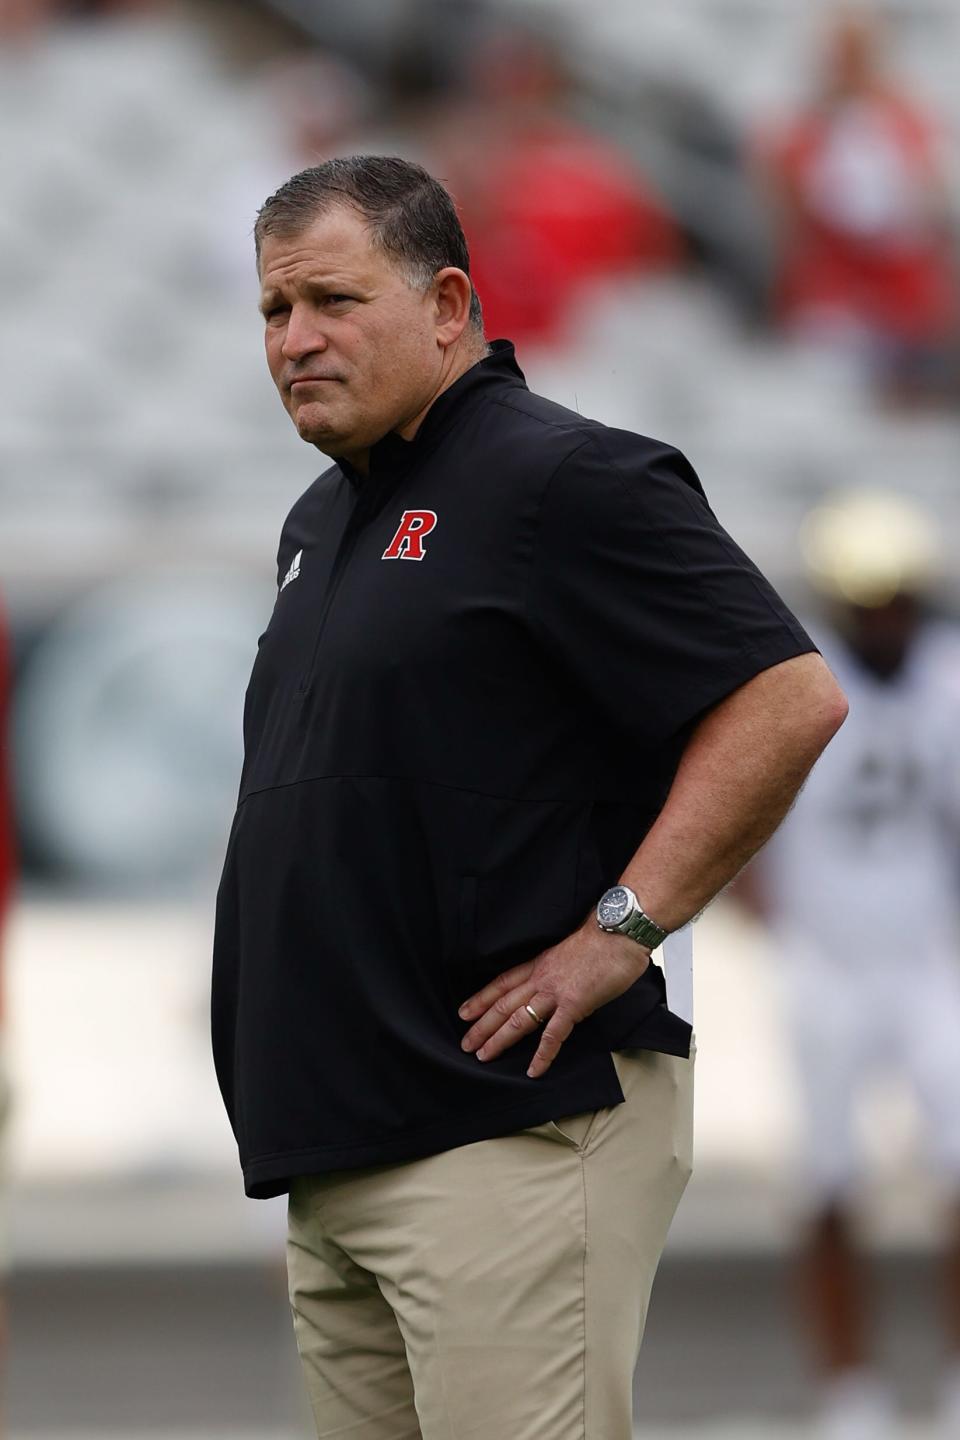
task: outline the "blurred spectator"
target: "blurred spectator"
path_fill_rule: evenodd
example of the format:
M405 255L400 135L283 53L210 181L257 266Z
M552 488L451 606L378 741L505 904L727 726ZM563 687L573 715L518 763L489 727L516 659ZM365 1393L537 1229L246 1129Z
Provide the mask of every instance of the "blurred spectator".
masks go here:
M777 304L783 324L795 335L854 351L892 399L941 398L955 382L954 361L958 322L957 291L935 126L922 110L885 70L879 24L865 11L841 12L828 35L817 93L810 106L764 144L764 164L773 182L780 208L780 260Z
M315 50L306 54L287 54L267 67L263 74L267 108L277 115L296 156L306 164L315 164L339 152L369 119L372 100L371 92L359 73L344 60L329 53Z
M289 56L262 72L260 91L279 138L266 164L248 165L223 209L234 232L245 240L252 222L249 195L269 193L278 183L266 170L288 172L333 156L357 152L396 153L421 162L443 177L455 198L471 245L472 269L484 309L486 333L545 345L563 338L565 325L586 287L602 280L674 264L680 252L679 228L626 154L609 137L591 131L569 116L574 89L560 49L533 29L484 6L423 0L411 9L384 78L384 89L331 53ZM249 264L246 247L242 256L244 282ZM244 223L235 223L242 202Z
M14 867L7 741L7 722L9 687L9 669L3 613L0 609L0 1433L3 1428L2 1402L6 1352L6 1317L3 1278L6 1266L6 1214L5 1139L9 1102L4 1036L4 992L3 951L6 922L12 892Z
M930 1152L947 1182L953 1225L943 1274L950 1364L943 1387L944 1435L960 1434L960 895L960 630L927 614L924 599L938 568L938 539L923 510L894 496L858 491L815 509L802 532L810 573L826 600L829 627L816 638L851 702L848 723L816 768L791 816L741 881L739 894L770 923L783 961L787 1018L806 1121L806 1175L810 1215L800 1274L806 1321L817 1353L823 1385L822 1432L833 1440L867 1440L892 1433L892 1406L885 1386L872 1369L867 1333L868 1299L853 1245L851 1223L861 1167L855 1120L857 1102L872 1075L900 1068L909 1080L923 1118Z
M318 48L285 53L258 69L250 99L259 119L257 146L245 145L233 154L216 193L214 234L219 264L244 295L248 295L252 265L250 241L257 212L262 203L292 172L331 157L366 148L364 138L374 112L376 92L348 61Z
M0 37L8 41L24 40L45 29L51 22L58 20L128 12L147 12L170 7L171 0L0 0Z
M679 231L659 199L613 140L587 129L568 115L572 86L559 51L537 35L515 25L500 25L474 48L450 102L437 113L432 140L435 169L445 177L457 199L470 244L475 284L483 302L486 332L493 337L508 332L519 341L544 342L562 338L565 323L584 288L599 280L673 264L680 252Z
M55 0L0 0L0 39L7 43L24 42L43 30L62 8Z

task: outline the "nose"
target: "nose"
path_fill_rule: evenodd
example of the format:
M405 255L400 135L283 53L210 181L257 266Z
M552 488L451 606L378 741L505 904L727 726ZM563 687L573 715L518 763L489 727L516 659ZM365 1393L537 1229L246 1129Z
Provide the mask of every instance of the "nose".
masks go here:
M314 353L322 353L327 347L327 340L322 328L322 319L314 307L295 303L291 310L285 331L282 347L283 357L292 362L297 362Z

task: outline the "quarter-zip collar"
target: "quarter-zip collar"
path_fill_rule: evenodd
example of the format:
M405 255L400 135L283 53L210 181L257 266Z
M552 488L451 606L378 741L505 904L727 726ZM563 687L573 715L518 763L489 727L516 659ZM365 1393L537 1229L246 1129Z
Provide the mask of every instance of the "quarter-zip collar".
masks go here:
M489 354L470 367L432 403L414 437L408 441L392 430L370 448L369 475L363 475L346 460L338 459L337 465L357 492L366 490L368 480L378 485L386 476L399 474L431 450L457 417L481 394L496 386L526 387L525 377L516 360L514 346L509 340L499 339L491 342Z

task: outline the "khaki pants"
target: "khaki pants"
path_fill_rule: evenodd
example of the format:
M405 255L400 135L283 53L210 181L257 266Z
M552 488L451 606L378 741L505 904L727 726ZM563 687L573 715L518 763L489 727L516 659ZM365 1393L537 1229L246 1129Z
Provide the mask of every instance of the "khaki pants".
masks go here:
M632 1376L642 1336L652 1282L673 1214L691 1172L694 1049L689 1060L639 1050L614 1054L626 1102L409 1162L299 1178L290 1192L288 1268L295 1332L319 1436L371 1440L632 1440Z

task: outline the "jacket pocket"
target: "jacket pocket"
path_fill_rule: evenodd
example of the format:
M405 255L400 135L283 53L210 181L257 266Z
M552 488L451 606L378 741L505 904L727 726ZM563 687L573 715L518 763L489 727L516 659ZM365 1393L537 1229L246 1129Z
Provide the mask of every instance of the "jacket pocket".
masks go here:
M455 968L461 981L473 990L512 966L531 960L544 949L567 936L583 919L578 894L578 862L585 805L580 802L490 800L480 814L471 811L474 824L471 848L457 872L450 899L455 901L456 925Z
M454 1011L492 978L494 972L487 973L479 964L477 953L477 928L476 915L478 900L478 878L476 874L462 874L457 877L455 886L451 891L451 897L455 897L455 911L451 916L453 927L453 952L447 974L448 995Z
M476 919L478 880L475 874L461 875L459 882L456 950L460 966L468 967L476 959Z
M595 907L604 891L611 885L616 883L616 879L606 879L591 825L581 836L577 852L575 888L577 911L582 911L581 920L585 917L591 907Z

